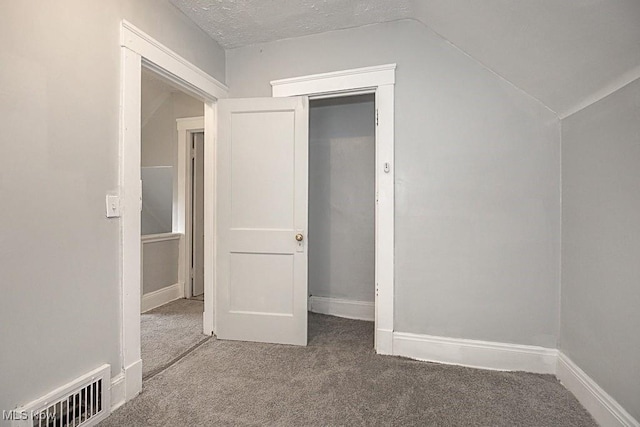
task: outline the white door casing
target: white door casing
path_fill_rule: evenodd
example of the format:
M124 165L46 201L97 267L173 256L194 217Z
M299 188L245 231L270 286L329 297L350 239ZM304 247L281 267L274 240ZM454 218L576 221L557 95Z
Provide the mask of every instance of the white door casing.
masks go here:
M308 99L304 97L286 98L229 99L218 102L217 179L217 196L216 317L216 334L219 339L225 339L303 345L307 344L307 244L306 240L308 200Z
M203 71L124 19L121 23L121 77L120 172L119 191L121 203L120 275L121 283L121 362L120 373L115 374L111 391L113 405L118 406L136 396L142 390L142 364L140 356L140 288L141 278L140 199L141 195L140 180L140 127L141 71L144 67L163 77L187 93L204 101L205 156L205 298L203 320L203 332L210 335L214 329L213 315L214 289L212 266L214 248L212 233L214 228L215 194L211 189L215 186L213 170L213 152L216 124L215 104L218 99L227 98L228 88Z
M198 117L180 118L176 119L178 136L178 150L177 185L178 189L175 195L174 200L173 231L182 234L179 249L179 280L184 283L184 295L188 298L192 298L191 269L193 250L192 236L193 232L192 193L192 181L191 177L193 173L191 161L192 151L192 141L195 134L204 132L204 116ZM209 268L213 268L213 260L210 261ZM213 330L212 326L207 327L209 333ZM205 140L208 139L205 134Z

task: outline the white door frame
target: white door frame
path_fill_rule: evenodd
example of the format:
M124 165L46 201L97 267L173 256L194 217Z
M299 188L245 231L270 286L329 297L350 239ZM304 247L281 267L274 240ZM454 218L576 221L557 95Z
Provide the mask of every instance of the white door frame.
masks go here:
M177 189L177 193L174 197L173 212L173 231L183 234L179 247L179 255L178 276L184 284L184 294L186 298L192 297L191 269L193 255L192 244L192 225L193 214L192 210L191 147L192 134L199 132L204 132L204 117L177 118L176 123L178 135Z
M376 203L375 222L375 281L376 285L375 300L375 349L378 354L393 354L394 288L394 93L396 64L383 65L271 81L273 97L282 97L306 95L311 99L328 98L370 93L375 93L376 120L375 155L376 159L375 178Z
M213 264L215 247L213 238L215 203L214 187L215 131L216 100L228 97L228 88L124 19L121 24L121 104L119 182L119 193L121 204L120 233L121 311L122 315L121 348L122 373L116 375L112 392L114 405L130 400L140 392L142 387L142 365L140 351L140 302L141 258L140 219L141 197L140 165L141 159L141 72L143 66L168 80L174 85L195 97L204 101L205 159L205 294L203 321L204 334L212 334L214 327L213 309L214 287Z

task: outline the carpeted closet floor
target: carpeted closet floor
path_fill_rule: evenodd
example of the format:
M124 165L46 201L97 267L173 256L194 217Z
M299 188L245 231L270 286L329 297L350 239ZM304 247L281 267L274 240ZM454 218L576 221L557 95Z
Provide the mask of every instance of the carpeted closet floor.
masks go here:
M309 314L309 345L305 347L226 341L208 339L180 360L144 382L142 394L115 412L101 426L175 426L256 425L299 426L312 425L379 425L488 426L596 426L595 422L573 396L551 375L489 371L408 360L404 358L376 355L373 350L373 323Z

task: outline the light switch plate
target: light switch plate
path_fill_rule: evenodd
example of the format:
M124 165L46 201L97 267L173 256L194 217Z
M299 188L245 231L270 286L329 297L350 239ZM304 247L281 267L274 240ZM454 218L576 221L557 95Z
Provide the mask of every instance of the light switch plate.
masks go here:
M117 195L106 195L106 217L111 218L120 217L120 197Z

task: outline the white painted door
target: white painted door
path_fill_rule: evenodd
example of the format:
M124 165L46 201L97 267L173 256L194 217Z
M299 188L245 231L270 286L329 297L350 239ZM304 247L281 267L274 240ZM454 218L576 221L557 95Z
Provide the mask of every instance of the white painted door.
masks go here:
M217 178L217 207L216 336L224 339L303 345L307 344L307 244L306 240L308 195L308 101L306 97L289 98L230 99L218 101Z
M192 262L192 296L201 296L204 292L204 132L192 133L192 199Z

